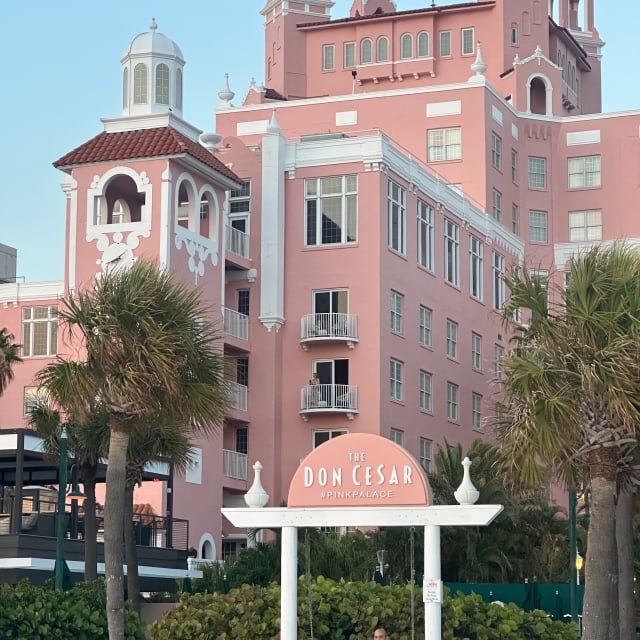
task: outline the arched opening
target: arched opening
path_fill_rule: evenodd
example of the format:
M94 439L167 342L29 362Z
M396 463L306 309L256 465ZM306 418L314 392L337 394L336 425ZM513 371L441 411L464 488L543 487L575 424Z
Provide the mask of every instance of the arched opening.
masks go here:
M412 58L413 54L413 42L411 34L406 33L402 35L401 42L401 59L408 59Z
M163 104L168 105L169 103L170 88L169 71L169 67L164 63L156 65L155 92L155 102L158 104Z
M146 104L148 101L148 70L146 65L142 63L138 63L134 68L134 104Z
M145 203L145 194L138 192L136 184L131 177L124 175L116 175L109 183L102 196L98 198L97 224L124 224L134 222L140 222L142 218L142 209Z
M120 224L124 223L131 222L131 216L129 207L125 200L118 198L115 202L112 209L110 223L113 224Z
M361 41L360 52L360 64L370 64L372 61L372 43L370 39L366 38Z
M422 32L418 34L417 43L417 53L418 57L429 57L429 34L426 32Z
M200 558L204 560L215 560L215 558L213 546L210 540L204 540L201 546L200 554Z
M377 62L384 62L388 61L388 39L385 37L380 37L377 41L376 54L376 58Z
M543 79L539 77L535 77L530 81L529 96L529 111L534 114L545 115L550 115L547 109L547 88Z

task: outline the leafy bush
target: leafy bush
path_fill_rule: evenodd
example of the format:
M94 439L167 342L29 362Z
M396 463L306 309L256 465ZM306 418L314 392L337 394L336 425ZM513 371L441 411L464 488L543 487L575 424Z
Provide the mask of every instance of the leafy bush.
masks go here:
M49 587L35 586L25 579L16 585L0 584L0 637L4 640L14 639L25 640L108 640L106 612L106 597L104 580L78 584L73 589L66 591L57 591ZM144 626L137 615L127 607L125 622L125 640L145 640Z
M331 640L363 640L371 637L374 627L379 623L384 624L394 640L409 640L411 636L411 594L409 586L381 586L373 582L338 582L321 577L309 583L303 576L299 581L298 598L298 639L309 640L313 626L313 637ZM267 587L242 586L225 595L218 593L183 596L180 606L150 626L153 640L214 640L272 640L280 630L280 586L273 584ZM514 605L501 606L486 603L477 595L451 597L447 592L442 611L442 640L461 638L472 640L576 640L576 625L552 621L541 611L526 612ZM415 588L415 636L417 640L424 639L424 622L421 589Z

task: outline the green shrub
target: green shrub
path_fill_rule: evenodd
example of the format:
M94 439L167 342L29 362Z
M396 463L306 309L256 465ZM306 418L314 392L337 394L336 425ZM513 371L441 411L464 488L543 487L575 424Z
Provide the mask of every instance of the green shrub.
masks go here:
M310 583L303 577L299 579L298 600L298 640L309 640L313 625L313 637L325 640L363 640L371 637L374 626L383 623L394 640L409 640L411 636L411 592L409 586L381 586L373 582L337 582L320 577ZM243 586L225 595L219 593L182 596L181 605L151 625L152 640L272 640L280 630L280 587L274 584L268 587ZM526 612L514 605L501 606L484 602L480 596L474 595L452 597L446 593L442 610L442 640L461 638L472 640L576 640L576 625L551 621L543 611ZM415 639L424 639L424 611L420 588L415 588Z

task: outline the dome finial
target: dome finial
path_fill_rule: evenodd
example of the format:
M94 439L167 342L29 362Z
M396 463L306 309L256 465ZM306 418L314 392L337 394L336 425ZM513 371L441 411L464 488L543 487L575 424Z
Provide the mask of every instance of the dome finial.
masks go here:
M152 17L150 27L149 25L149 30L154 32L156 31L158 27L155 17Z
M488 66L484 61L482 55L481 44L479 41L477 44L477 55L474 61L470 66L471 71L475 74L469 80L469 82L474 83L484 83L485 79L485 74L487 70Z
M233 100L235 93L230 89L229 84L229 74L225 72L224 76L225 80L223 89L219 93L218 91L218 96L224 105L231 106L231 100Z

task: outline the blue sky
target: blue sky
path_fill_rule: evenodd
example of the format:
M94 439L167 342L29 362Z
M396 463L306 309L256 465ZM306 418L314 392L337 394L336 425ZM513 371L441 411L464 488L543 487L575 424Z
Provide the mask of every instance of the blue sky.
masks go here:
M206 131L213 131L217 92L223 87L224 73L228 71L236 105L241 101L252 77L260 84L264 79L263 50L263 20L259 13L265 0L220 1L112 0L100 6L83 0L24 2L0 0L0 38L4 52L2 99L0 109L0 243L18 248L18 274L28 282L57 279L63 277L65 202L60 186L62 175L50 163L103 130L100 118L120 116L121 67L119 58L134 36L147 29L153 16L160 30L178 43L186 57L184 119ZM596 25L605 41L603 83L604 111L615 111L640 108L640 86L634 79L635 49L640 12L639 0L596 0ZM429 6L431 0L397 0L398 11ZM352 0L336 0L331 17L347 17ZM437 5L452 4L452 0L437 0Z

